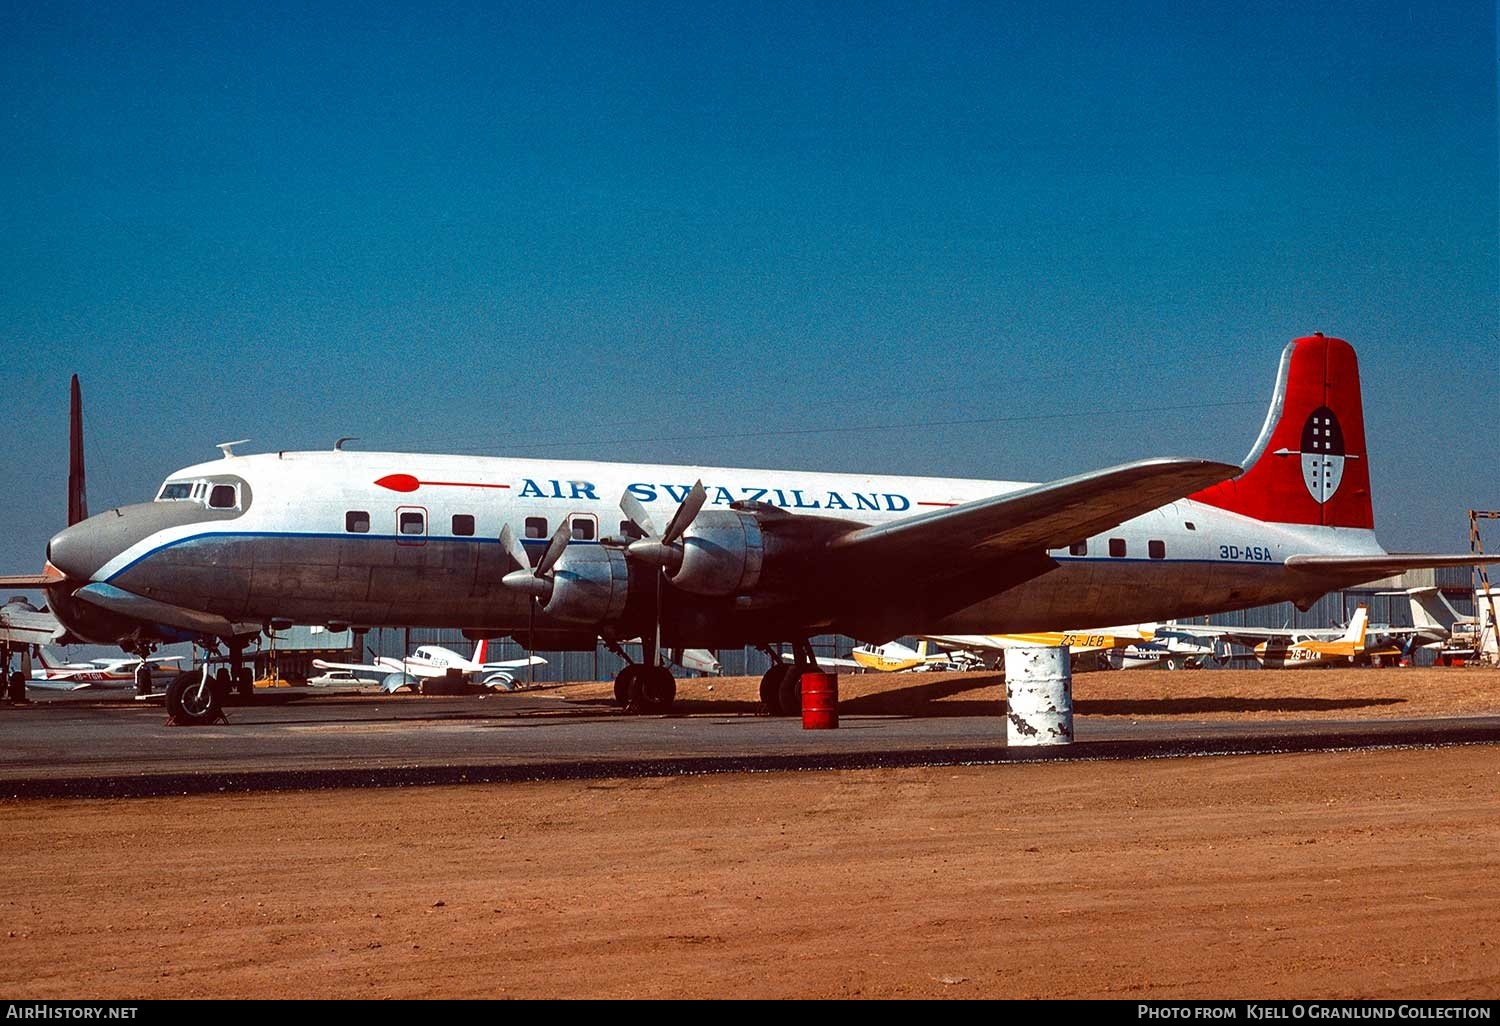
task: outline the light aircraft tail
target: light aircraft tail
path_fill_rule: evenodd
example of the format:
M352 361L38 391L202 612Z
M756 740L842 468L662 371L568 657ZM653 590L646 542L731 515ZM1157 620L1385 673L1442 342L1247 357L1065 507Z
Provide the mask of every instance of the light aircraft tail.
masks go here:
M1354 613L1344 634L1339 641L1353 644L1353 651L1357 653L1364 650L1368 621L1368 613L1366 605L1359 605Z
M1283 352L1270 408L1257 443L1245 460L1243 474L1192 495L1193 500L1268 522L1372 529L1374 525L1357 359L1352 347L1343 340L1317 334L1292 341Z
M37 659L44 670L50 670L59 668L64 664L65 660L59 657L57 652L43 645L36 646Z
M471 661L474 665L478 665L482 666L487 660L487 653L488 639L481 639L476 642L476 647Z

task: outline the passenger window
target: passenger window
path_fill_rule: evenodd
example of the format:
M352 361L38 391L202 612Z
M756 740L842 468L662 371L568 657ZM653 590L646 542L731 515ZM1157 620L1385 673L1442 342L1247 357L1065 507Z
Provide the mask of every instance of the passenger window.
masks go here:
M209 495L208 506L214 509L233 509L236 505L236 490L233 485L223 484L214 485Z
M1109 553L1111 557L1118 558L1126 557L1126 540L1121 538L1111 538L1109 541Z
M1164 541L1158 540L1148 540L1148 556L1152 559L1164 559L1166 554Z
M1069 547L1069 553L1073 556L1086 556L1088 551L1087 544L1087 540L1073 543Z
M345 519L345 526L346 532L355 533L368 533L370 529L370 514L366 511L347 511Z
M574 540L590 541L595 538L595 522L592 517L575 517L571 523L571 533Z
M423 513L414 511L402 511L399 517L399 530L402 535L421 535L425 533L425 525Z
M619 528L619 537L629 539L641 539L646 537L645 532L632 521L628 520L621 520Z
M464 514L457 514L452 517L452 533L456 536L473 536L475 532L475 520L472 515Z
M538 539L547 537L547 520L543 517L529 517L525 519L524 534L526 538Z

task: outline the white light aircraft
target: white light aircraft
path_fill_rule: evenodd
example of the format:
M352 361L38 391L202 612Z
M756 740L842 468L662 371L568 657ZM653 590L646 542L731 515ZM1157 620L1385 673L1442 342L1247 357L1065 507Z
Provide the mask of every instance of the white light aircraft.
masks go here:
M233 664L262 629L282 623L460 628L476 639L511 635L529 649L591 649L599 637L648 639L645 661L623 670L618 683L635 710L665 710L676 693L660 648L794 644L795 660L774 666L761 681L761 696L774 712L793 713L800 704L800 675L817 666L809 638L830 631L878 641L904 636L1043 630L1061 622L1083 628L1240 609L1288 599L1306 609L1325 592L1413 568L1475 564L1484 556L1387 553L1375 536L1357 361L1347 342L1314 334L1285 347L1263 432L1242 466L1189 457L1147 459L1040 483L351 451L234 453L169 474L152 500L82 520L51 538L42 574L0 580L0 587L45 587L50 608L74 636L97 643L136 645L183 638L225 644ZM218 715L218 694L187 673L169 688L168 708L180 722L208 722Z
M381 673L385 675L381 685L382 691L393 692L403 687L416 685L423 679L445 678L450 670L456 670L465 677L474 679L483 686L508 690L514 689L518 678L516 671L535 665L546 665L546 659L533 655L513 660L487 661L487 640L480 640L471 659L439 645L420 645L406 658L377 657L373 664L351 664L314 659L311 664L318 669Z

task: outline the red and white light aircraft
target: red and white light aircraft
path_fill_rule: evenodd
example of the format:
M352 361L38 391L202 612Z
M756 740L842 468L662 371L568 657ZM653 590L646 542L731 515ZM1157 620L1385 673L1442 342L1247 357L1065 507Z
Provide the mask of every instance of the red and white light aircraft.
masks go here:
M58 653L43 646L36 646L37 661L40 665L28 680L28 686L44 689L77 690L92 687L113 687L120 688L137 686L138 668L145 664L153 679L167 672L175 672L175 668L166 665L180 663L184 657L179 656L111 658L77 662L66 662Z
M1286 346L1264 430L1242 467L1197 458L1148 459L1039 484L888 476L346 451L233 454L170 474L152 501L82 520L51 539L45 573L9 583L45 587L53 613L79 639L138 646L153 639L222 639L235 660L260 629L282 623L463 628L476 638L510 634L531 648L593 648L596 637L648 639L648 648L793 644L798 657L767 672L761 693L775 711L796 709L802 672L816 664L808 638L829 631L878 641L906 635L1004 633L1161 620L1290 600L1306 607L1327 591L1417 567L1472 564L1474 555L1390 554L1375 539L1357 363L1350 345L1317 334ZM664 709L676 693L670 672L650 650L643 664L623 670L618 690L637 708ZM186 675L169 690L169 706L181 720L210 719L218 713L212 689Z

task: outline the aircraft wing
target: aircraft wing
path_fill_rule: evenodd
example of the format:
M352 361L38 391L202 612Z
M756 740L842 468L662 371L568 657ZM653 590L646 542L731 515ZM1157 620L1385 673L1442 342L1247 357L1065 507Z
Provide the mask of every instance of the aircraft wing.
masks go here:
M62 637L66 630L52 613L19 608L17 603L0 608L0 640L11 644L42 645L50 644Z
M1197 459L1163 458L1135 462L1079 475L845 534L830 542L832 551L852 559L921 564L943 570L964 568L975 555L994 556L1064 547L1243 472L1240 466Z
M35 589L41 589L60 582L65 579L64 575L54 570L49 570L39 574L0 576L0 588Z
M176 628L221 636L252 634L261 630L258 623L235 623L215 614L173 605L130 593L106 583L100 582L86 585L75 592L75 596L107 610L127 616Z
M392 666L386 666L367 664L354 664L328 661L316 658L312 662L312 666L318 669L334 669L361 672L377 673L383 675L389 674L393 672Z
M69 677L55 676L48 678L31 678L26 681L26 688L51 691L76 691L98 686L98 682L77 682Z
M547 660L539 656L531 656L509 660L485 662L481 666L479 672L487 673L497 671L523 668L533 665L546 665Z
M1271 640L1282 639L1289 642L1294 635L1303 640L1336 640L1343 635L1345 628L1269 628L1240 626L1186 625L1177 624L1162 629L1160 634L1176 634L1194 638L1206 638L1223 639L1249 647Z

